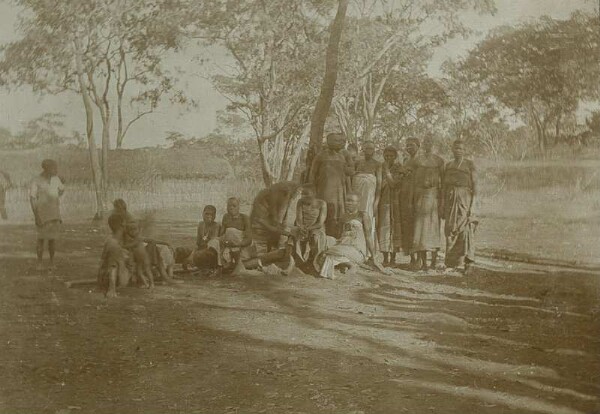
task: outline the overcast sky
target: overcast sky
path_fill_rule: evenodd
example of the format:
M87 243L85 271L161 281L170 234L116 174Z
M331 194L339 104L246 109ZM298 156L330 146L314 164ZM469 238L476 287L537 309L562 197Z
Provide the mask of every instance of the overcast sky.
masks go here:
M180 67L193 75L187 75L183 83L184 88L190 96L198 102L199 106L193 110L181 114L179 108L171 107L167 104L160 107L157 113L147 116L132 127L125 142L126 147L152 146L163 144L167 131L179 131L186 135L201 136L212 131L216 124L215 113L226 106L226 100L216 92L202 74L203 70L187 56L179 55L169 60L169 64L175 67ZM497 14L480 16L475 13L465 13L464 18L476 34L467 39L455 39L446 44L437 51L430 66L430 72L434 75L438 74L441 63L448 58L453 58L464 54L492 28L508 24L514 24L547 15L559 19L568 18L573 11L580 9L592 10L597 8L596 0L496 0ZM0 90L0 126L6 127L15 132L19 131L24 123L47 112L60 112L66 115L67 130L85 131L85 118L80 97L69 95L40 97L27 90L12 91ZM18 10L3 0L0 4L0 43L6 43L17 39L15 28Z

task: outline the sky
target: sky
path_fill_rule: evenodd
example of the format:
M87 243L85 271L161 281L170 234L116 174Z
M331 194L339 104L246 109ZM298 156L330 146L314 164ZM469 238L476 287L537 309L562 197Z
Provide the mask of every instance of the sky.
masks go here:
M188 136L202 136L211 132L216 126L216 112L225 108L227 101L212 86L200 64L192 59L191 53L168 56L167 60L168 66L180 68L187 73L180 85L198 104L194 109L182 111L181 107L175 107L168 104L161 105L156 112L142 119L131 128L123 146L130 148L163 145L169 131L176 131ZM475 33L466 39L460 38L451 40L436 51L429 67L431 75L436 76L440 74L440 65L447 59L462 56L478 42L483 39L489 30L504 25L512 25L531 20L546 15L558 19L566 19L577 9L595 10L599 0L496 0L497 12L493 15L479 15L474 12L463 13L462 18ZM85 130L85 113L80 98L75 95L45 96L41 97L26 88L16 90L0 89L0 127L6 127L15 134L30 120L49 112L59 112L65 114L65 131L78 131L83 134ZM16 24L19 10L7 2L0 0L0 45L18 39ZM223 59L216 50L215 55L210 57L218 61ZM579 115L584 116L589 108L583 108ZM99 130L95 137L100 138Z

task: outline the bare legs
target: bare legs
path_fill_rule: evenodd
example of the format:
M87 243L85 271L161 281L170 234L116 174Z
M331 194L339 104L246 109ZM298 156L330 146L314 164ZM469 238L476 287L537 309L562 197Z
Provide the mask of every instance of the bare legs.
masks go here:
M383 262L383 266L385 267L389 267L394 265L395 264L396 256L396 252L383 252L384 261Z
M438 251L434 249L431 253L431 262L429 267L427 261L427 251L419 251L416 253L417 257L416 264L418 270L428 271L430 268L434 269L437 267ZM411 264L412 262L412 254L411 256Z
M43 256L45 240L43 239L38 239L37 242L36 247L37 263L36 270L43 270ZM48 249L49 257L50 261L49 270L55 270L56 268L54 261L55 254L56 248L56 244L54 239L50 239L52 240L48 240Z

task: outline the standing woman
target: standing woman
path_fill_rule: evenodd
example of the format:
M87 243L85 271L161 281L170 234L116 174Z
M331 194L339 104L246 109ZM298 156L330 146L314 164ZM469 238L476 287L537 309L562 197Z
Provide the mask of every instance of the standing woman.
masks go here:
M444 167L444 160L440 157L433 153L433 137L428 137L423 141L424 153L416 158L413 176L413 203L414 225L412 252L417 254L417 259L420 263L420 270L426 270L430 267L427 264L427 252L431 252L431 267L436 269L438 252L441 247L441 233L440 229L441 221L440 214L442 178Z
M474 259L475 250L473 240L473 234L477 223L471 216L473 202L476 192L475 167L473 161L464 158L464 143L458 139L452 146L453 154L455 159L446 164L443 183L443 216L445 220L446 252L445 263L448 268L458 268L464 266L465 272Z
M399 193L398 188L401 183L404 172L401 164L397 161L398 153L395 147L389 146L383 151L384 163L381 196L377 214L377 233L379 249L383 254L384 261L383 266L392 266L395 264L396 254L402 247L402 232Z
M420 142L417 138L409 137L406 141L405 151L409 155L405 160L403 167L404 173L404 177L401 181L398 190L399 194L400 212L400 225L402 229L401 238L401 242L402 250L406 256L410 254L410 269L413 270L417 268L417 254L412 252L414 227L414 215L413 196L412 175L416 166L416 159L420 146Z
M55 249L55 241L59 234L62 221L60 213L60 198L64 192L64 184L58 176L58 167L56 161L49 159L45 159L42 163L42 173L32 180L29 192L31 206L34 216L37 229L37 270L43 270L43 259L44 243L47 239L50 262L49 270L53 270L56 268L54 263Z

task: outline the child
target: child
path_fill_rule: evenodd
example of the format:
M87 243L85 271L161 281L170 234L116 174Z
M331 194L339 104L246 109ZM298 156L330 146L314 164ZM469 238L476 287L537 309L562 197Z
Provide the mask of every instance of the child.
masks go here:
M220 234L221 245L226 249L228 249L234 269L240 264L242 260L250 259L253 255L250 249L252 242L252 236L250 220L249 216L240 213L239 209L240 203L239 198L232 197L227 200L227 213L223 216Z
M154 281L151 263L143 240L141 236L138 222L134 219L132 215L127 212L127 206L124 200L117 199L113 202L114 210L113 214L120 215L124 221L125 227L123 238L123 246L131 252L136 268L136 274L142 282L144 288L154 288Z
M217 268L217 273L219 273L221 265L220 254L220 247L219 236L221 229L220 225L215 221L216 215L216 208L212 205L206 205L203 211L203 221L200 222L197 229L197 234L196 249L193 253L193 262L196 267L201 268L208 268L212 269Z
M102 253L100 266L98 274L98 285L101 290L105 290L106 297L117 297L116 286L126 286L129 282L129 273L125 264L126 252L121 245L124 233L124 221L122 215L112 213L108 220L108 224L112 234L106 240Z
M302 198L298 201L296 209L296 225L299 229L299 234L295 241L296 254L301 263L310 265L304 269L312 270L312 263L316 256L327 248L327 237L325 231L325 222L327 215L327 204L322 200L316 198L314 185L305 185L302 189Z

